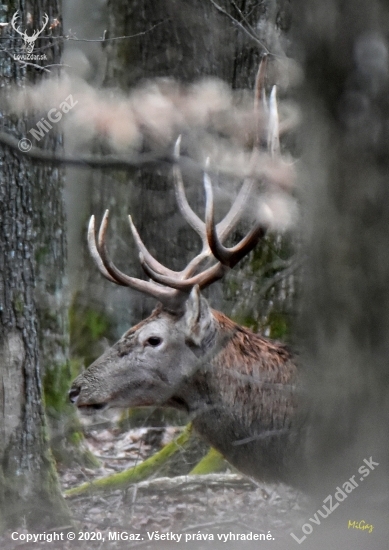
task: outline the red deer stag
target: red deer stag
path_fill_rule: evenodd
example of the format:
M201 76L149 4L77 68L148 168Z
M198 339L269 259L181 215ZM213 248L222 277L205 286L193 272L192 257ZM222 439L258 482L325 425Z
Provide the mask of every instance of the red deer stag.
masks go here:
M222 245L242 217L255 185L255 178L247 178L227 216L215 226L212 188L209 177L205 173L206 208L205 223L194 213L187 201L178 162L174 168L176 198L182 215L202 239L203 250L179 273L162 266L146 249L130 217L131 230L139 251L140 263L151 281L134 278L119 271L108 255L106 247L106 234L108 223L108 210L104 215L96 243L94 216L90 220L88 239L90 251L101 273L112 282L138 290L156 298L160 303L150 316L126 332L120 340L75 380L69 394L70 399L83 412L112 407L143 407L148 406L171 407L185 411L190 415L195 430L211 445L220 451L232 465L247 474L262 480L286 480L288 459L294 438L292 434L295 406L294 387L296 376L296 367L289 349L281 343L272 341L236 324L223 314L210 308L200 291L220 278L254 248L266 232L267 224L260 220L242 241L231 249ZM278 151L277 111L274 88L270 101L269 146L273 153ZM205 260L211 259L214 264L199 271ZM174 153L179 156L179 139Z

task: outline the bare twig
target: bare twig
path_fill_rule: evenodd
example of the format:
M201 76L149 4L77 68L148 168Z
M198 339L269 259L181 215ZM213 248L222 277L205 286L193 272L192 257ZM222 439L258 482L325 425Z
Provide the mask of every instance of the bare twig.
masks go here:
M69 41L90 42L104 42L131 39L136 37L143 36L148 33L152 31L157 27L169 21L165 20L157 23L148 29L132 35L126 35L117 37L113 37L105 38L106 30L104 32L102 38L96 39L87 39L79 38L75 36L68 35L54 36L41 36L39 40L65 40ZM12 36L1 36L0 40L9 40ZM7 26L3 24L4 27Z
M111 37L107 38L105 37L106 31L104 31L102 38L98 39L87 39L77 38L76 36L72 36L66 35L58 37L52 37L50 38L57 39L61 38L68 41L91 42L104 42L121 40L134 38L136 37L143 36L162 24L163 24L169 21L165 20L157 23L148 29L132 35L128 35L117 37Z
M254 35L240 22L225 10L213 0L209 0L215 8L216 9L221 13L229 18L236 25L242 30L253 40L262 47L265 51L267 53L270 55L271 53L266 46L262 41L258 39L258 37Z
M248 20L234 0L231 0L231 3L235 8L239 14L241 18L246 24L251 33L254 37L257 37L256 31L255 30L251 25Z

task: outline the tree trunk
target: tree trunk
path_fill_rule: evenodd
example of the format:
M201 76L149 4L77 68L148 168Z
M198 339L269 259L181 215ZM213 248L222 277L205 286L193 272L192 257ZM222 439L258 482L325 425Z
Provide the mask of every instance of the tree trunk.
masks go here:
M58 212L61 177L56 170L35 168L29 160L5 148L0 150L0 365L1 372L0 399L0 424L1 436L0 459L0 509L2 514L1 527L20 526L23 516L29 526L57 526L69 523L69 514L62 498L54 464L49 447L47 428L42 401L41 370L42 361L38 335L39 330L37 301L35 291L37 276L36 257L43 244L41 240L37 247L37 210L47 209L56 219L51 219L50 230L46 228L46 240L50 241L50 231L55 232L57 239L62 228L63 217ZM37 79L34 74L38 70L18 64L2 55L2 84L4 96L10 92L10 86L23 86L26 82ZM17 7L23 18L30 9L34 26L38 28L45 13L54 18L60 16L60 6L57 0L35 2L33 8L23 1L16 7L10 2L8 12L10 19ZM15 136L25 137L30 126L27 120L17 120L4 113L1 124ZM50 45L47 39L35 42L35 50L44 44L47 60L43 64L58 63L60 51L56 41ZM2 46L13 54L20 51L21 40L2 41ZM63 268L63 259L56 258L56 265ZM56 139L50 138L51 146L55 147ZM42 219L48 220L50 216L42 215ZM50 251L55 246L50 242ZM63 252L61 244L58 254ZM44 336L49 339L50 333Z

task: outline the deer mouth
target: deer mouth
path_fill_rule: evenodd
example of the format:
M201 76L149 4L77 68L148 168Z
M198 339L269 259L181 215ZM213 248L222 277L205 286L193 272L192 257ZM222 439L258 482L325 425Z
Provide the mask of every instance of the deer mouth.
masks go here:
M70 402L77 406L78 410L83 414L91 414L94 412L105 409L109 404L105 402L95 403L87 403L85 398L83 403L83 398L81 392L81 385L74 383L70 390L68 395Z
M77 405L77 407L81 414L86 415L90 415L98 411L102 411L108 407L108 403L96 403L94 404L88 404L82 405L84 404Z

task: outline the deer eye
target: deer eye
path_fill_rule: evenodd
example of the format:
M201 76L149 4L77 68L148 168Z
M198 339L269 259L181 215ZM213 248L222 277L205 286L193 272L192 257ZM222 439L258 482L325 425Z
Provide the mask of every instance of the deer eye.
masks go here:
M148 338L146 342L147 342L147 344L153 347L155 347L161 344L162 340L160 337L154 336L152 336Z

